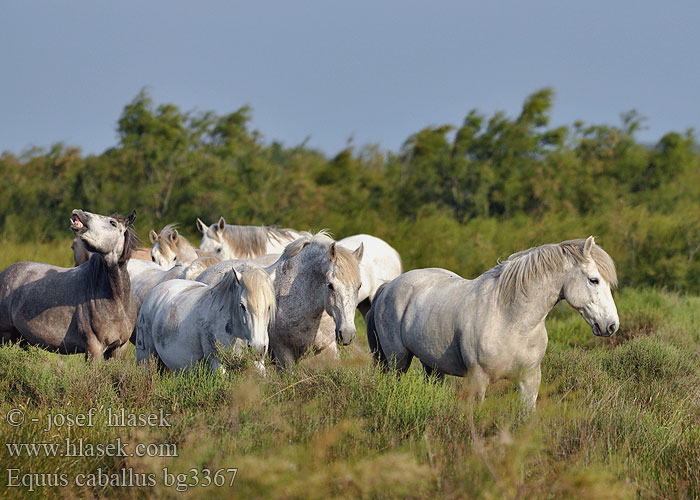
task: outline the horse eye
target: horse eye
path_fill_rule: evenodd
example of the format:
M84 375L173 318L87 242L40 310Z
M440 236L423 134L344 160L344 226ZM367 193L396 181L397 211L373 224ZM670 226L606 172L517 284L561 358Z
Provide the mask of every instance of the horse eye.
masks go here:
M220 247L215 250L217 251L215 252L220 253L222 249Z
M110 220L110 224L114 227L117 227L117 225L116 221L112 220Z
M594 285L600 284L598 278L589 278L589 282Z
M334 287L332 283L328 283L328 286L329 290L333 291L334 289Z
M246 310L246 308L244 304L242 302L240 305L242 310L243 310L244 313Z

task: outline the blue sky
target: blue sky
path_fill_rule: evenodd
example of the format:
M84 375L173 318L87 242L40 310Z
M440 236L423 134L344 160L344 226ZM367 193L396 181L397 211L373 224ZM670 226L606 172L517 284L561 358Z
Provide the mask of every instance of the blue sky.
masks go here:
M647 120L637 139L653 143L666 132L700 128L700 2L590 1L494 2L385 0L344 2L330 1L134 1L102 2L75 0L67 2L1 0L0 5L0 150L19 154L31 145L47 147L59 140L98 154L117 143L116 123L123 108L145 85L156 103L173 103L183 110L231 112L247 104L253 108L252 127L260 131L266 141L277 140L291 147L309 138L308 144L332 156L343 148L351 136L355 145L378 144L382 150L397 151L408 136L429 125L460 124L470 109L476 108L489 116L497 110L515 116L526 96L547 85L557 92L550 125L570 124L579 119L586 123L619 125L619 113L636 108Z

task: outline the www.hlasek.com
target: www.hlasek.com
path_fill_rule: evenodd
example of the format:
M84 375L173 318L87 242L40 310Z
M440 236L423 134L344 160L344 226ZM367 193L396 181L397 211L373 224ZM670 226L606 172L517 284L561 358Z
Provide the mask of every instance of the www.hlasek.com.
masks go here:
M100 468L95 471L75 474L72 478L68 473L45 473L9 466L5 471L5 485L10 488L26 488L30 491L46 487L64 487L70 484L80 487L153 487L159 483L169 488L174 487L179 493L193 487L232 486L236 476L237 468L201 469L193 468L185 472L174 472L165 467L158 473L137 472L130 468L122 468L116 471ZM7 463L18 463L17 459L25 459L21 462L31 469L31 459L59 457L80 458L121 457L178 457L177 443L136 443L124 442L120 436L109 442L95 443L81 437L67 437L59 440L28 442L5 442L5 452L12 460ZM44 433L62 428L91 427L95 425L96 420L102 417L107 427L125 428L132 427L170 427L170 415L161 408L156 414L128 413L124 409L116 410L108 408L101 412L95 407L84 413L57 412L50 409L45 417L28 417L23 409L13 408L5 414L5 423L14 428L20 427L30 422L39 425Z

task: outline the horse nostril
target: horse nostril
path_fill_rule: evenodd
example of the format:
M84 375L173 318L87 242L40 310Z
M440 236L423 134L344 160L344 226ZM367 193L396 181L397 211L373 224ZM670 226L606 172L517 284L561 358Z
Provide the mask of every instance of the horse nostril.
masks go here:
M608 334L613 335L611 334L615 333L618 327L616 323L613 322L608 325L607 330Z

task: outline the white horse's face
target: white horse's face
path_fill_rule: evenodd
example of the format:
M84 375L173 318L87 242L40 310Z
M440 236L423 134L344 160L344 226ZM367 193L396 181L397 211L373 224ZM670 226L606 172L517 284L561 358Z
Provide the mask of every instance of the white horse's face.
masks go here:
M176 254L166 247L161 245L159 241L156 241L151 251L151 257L152 261L162 268L166 270L172 268L176 263L177 258Z
M223 260L233 259L234 257L230 252L228 247L225 243L223 235L225 227L225 221L222 216L219 221L219 222L210 226L205 225L200 219L197 219L197 227L203 235L199 247L202 251L211 253Z
M358 301L358 293L361 286L361 282L340 279L337 274L338 258L335 254L337 250L334 242L329 253L331 263L326 278L326 295L324 304L326 312L334 319L336 340L344 345L350 344L356 335L356 328L354 322L355 311ZM363 247L362 245L352 254L358 266L362 257ZM359 276L359 266L356 274Z
M593 259L588 258L582 265L574 268L570 273L570 279L565 283L563 291L565 300L578 311L591 328L593 333L597 336L610 336L616 332L619 326L619 319L615 303L612 296L610 284L602 277Z
M118 258L122 253L124 249L124 234L136 215L131 215L125 220L118 219L114 217L96 214L76 209L72 211L71 222L71 228L76 235L83 241L88 251L99 253L103 255L112 254Z
M248 295L248 290L242 292L240 298L238 315L240 326L245 333L244 337L252 349L262 358L266 355L269 344L268 328L272 317L272 309L274 306L264 299L262 292L253 300Z
M176 251L179 234L176 229L171 231L169 237L170 241L167 241L167 236L165 237L157 234L152 228L149 233L149 238L153 246L151 253L151 257L152 261L165 270L169 270L174 266L180 263L177 258L177 251Z

